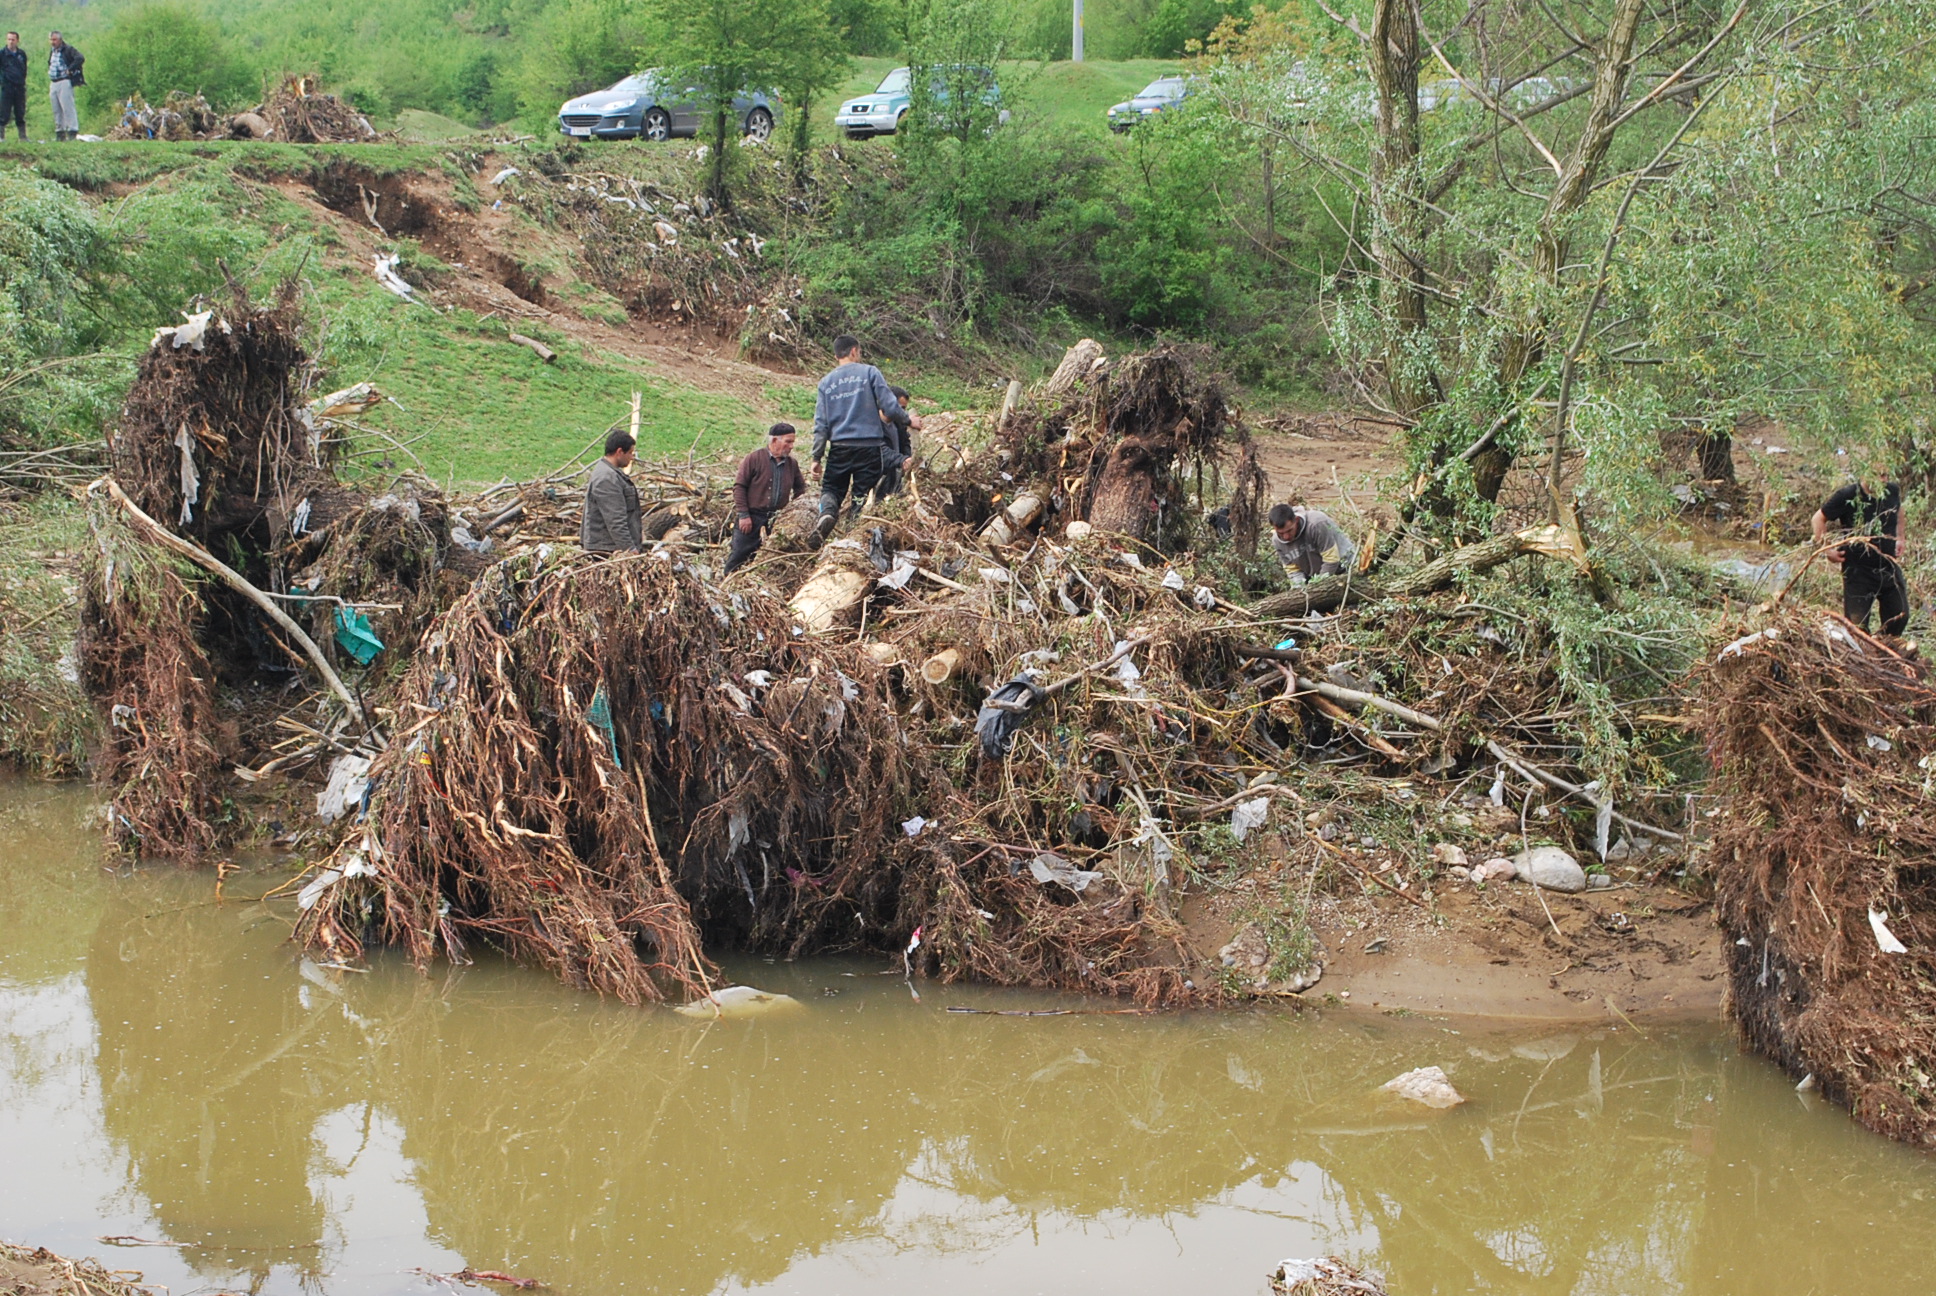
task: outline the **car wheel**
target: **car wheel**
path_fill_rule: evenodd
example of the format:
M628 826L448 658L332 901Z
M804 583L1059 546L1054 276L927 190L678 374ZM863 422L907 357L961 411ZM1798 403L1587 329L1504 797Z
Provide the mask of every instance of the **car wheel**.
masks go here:
M671 118L662 108L653 107L645 113L642 120L641 134L643 138L656 142L663 142L671 136Z
M894 134L900 134L909 110L905 108L897 113L894 122Z
M744 135L758 143L765 143L770 137L775 123L770 111L763 107L756 107L748 113L744 123Z

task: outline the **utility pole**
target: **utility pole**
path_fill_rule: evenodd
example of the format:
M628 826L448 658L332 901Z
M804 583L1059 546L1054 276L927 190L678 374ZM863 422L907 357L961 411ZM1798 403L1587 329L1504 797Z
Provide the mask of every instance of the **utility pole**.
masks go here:
M1073 0L1073 27L1072 58L1074 62L1080 63L1084 61L1084 0Z

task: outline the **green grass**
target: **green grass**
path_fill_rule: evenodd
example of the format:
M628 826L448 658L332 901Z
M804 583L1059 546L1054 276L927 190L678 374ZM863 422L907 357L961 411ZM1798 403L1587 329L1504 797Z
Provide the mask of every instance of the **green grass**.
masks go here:
M405 108L396 113L395 127L405 140L421 143L436 143L468 138L480 134L479 129L438 113L414 108Z
M364 364L339 363L332 384L373 381L398 403L367 421L403 442L436 480L480 484L503 478L525 479L557 470L611 425L628 419L631 392L642 391L641 457L705 455L750 443L763 422L759 414L737 401L643 375L620 357L581 348L560 334L528 322L519 329L558 350L558 360L547 365L526 347L508 342L502 324L459 311L446 315L392 298L388 301L351 305L381 330L379 346L358 345ZM356 447L362 467L410 467L408 459L379 438L367 438Z

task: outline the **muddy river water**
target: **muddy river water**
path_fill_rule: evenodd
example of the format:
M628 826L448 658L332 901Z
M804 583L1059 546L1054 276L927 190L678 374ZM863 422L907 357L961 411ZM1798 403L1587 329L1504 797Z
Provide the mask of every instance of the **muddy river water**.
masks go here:
M1936 1289L1936 1159L1873 1138L1736 1047L1721 1025L1545 1031L1332 1011L1018 1017L947 1011L1067 1006L1040 996L906 984L866 963L744 964L736 974L802 1002L787 1016L703 1023L598 1001L531 971L491 963L424 976L388 960L359 975L307 965L286 944L289 907L250 901L281 875L232 875L218 901L212 874L107 869L85 793L0 783L0 1235L142 1271L174 1292L413 1293L461 1290L428 1276L469 1266L543 1279L555 1293L1257 1293L1282 1257L1339 1253L1383 1270L1394 1293L1925 1293ZM1470 1102L1442 1114L1379 1099L1374 1088L1402 1070L1442 1065Z

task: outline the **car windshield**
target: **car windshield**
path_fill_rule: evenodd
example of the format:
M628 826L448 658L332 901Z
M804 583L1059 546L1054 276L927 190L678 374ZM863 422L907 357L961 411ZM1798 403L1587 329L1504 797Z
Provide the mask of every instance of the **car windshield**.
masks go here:
M904 67L891 71L878 87L876 93L887 94L904 93L909 89L912 69Z
M653 85L653 73L647 72L629 76L609 88L610 92L638 93L650 91Z
M1167 98L1180 97L1184 89L1184 81L1178 77L1167 77L1155 80L1142 91L1138 97L1147 98Z

